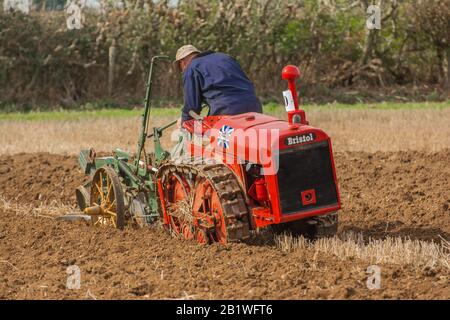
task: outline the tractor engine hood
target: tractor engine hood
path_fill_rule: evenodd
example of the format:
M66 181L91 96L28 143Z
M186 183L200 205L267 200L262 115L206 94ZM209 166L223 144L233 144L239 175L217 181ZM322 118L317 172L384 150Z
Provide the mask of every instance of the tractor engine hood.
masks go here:
M210 137L211 145L215 150L216 154L223 154L226 158L227 163L238 160L241 163L249 162L262 165L265 167L272 165L273 159L280 150L297 147L318 142L329 139L328 135L323 131L308 125L296 124L290 124L286 121L275 118L267 115L256 113L246 113L238 115L220 118L212 127L210 131Z

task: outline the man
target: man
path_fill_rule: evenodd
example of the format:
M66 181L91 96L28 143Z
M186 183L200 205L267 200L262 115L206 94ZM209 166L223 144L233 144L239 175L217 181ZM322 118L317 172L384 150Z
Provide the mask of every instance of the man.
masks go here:
M201 112L202 102L210 106L209 115L232 115L250 112L262 112L262 106L255 94L254 86L245 74L236 60L225 54L211 51L201 52L192 45L185 45L177 51L175 62L183 74L184 98L184 106L179 123L192 119L188 112L192 110L198 114Z

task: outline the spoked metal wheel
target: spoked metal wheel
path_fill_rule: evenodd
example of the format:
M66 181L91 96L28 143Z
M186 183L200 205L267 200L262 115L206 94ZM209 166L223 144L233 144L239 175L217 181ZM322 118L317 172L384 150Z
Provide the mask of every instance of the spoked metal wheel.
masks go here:
M212 241L211 240L205 228L197 228L195 231L195 236L194 236L198 243L203 244L201 245L208 244Z
M208 230L214 241L224 244L228 242L227 229L224 216L224 211L218 194L209 180L203 177L197 177L197 178L192 196L193 197L191 210L195 216L201 217L204 224L208 226ZM205 230L199 229L197 236L199 240L203 240L205 235Z
M191 187L182 174L176 173L172 173L168 176L168 180L165 197L167 201L168 215L169 224L165 227L175 236L190 240L194 239L196 233L195 230L195 223L193 214L191 208L192 197L191 194Z
M108 167L104 167L97 169L92 180L90 198L90 206L84 209L84 212L91 216L92 225L100 227L110 227L123 229L125 222L125 218L124 197L122 188L118 176L112 168Z
M208 244L212 242L218 242L223 244L244 239L249 236L247 217L247 208L238 183L232 173L226 166L221 164L215 165L165 164L160 171L164 205L162 207L166 208L166 215L164 219L164 227L173 234L186 239L194 239L201 244Z
M168 177L168 182L166 192L166 197L167 203L169 224L168 228L173 235L189 240L195 239L201 244L208 244L214 240L208 227L206 229L202 220L205 216L202 211L205 206L197 200L204 197L204 190L198 187L196 183L194 187L190 184L193 183L187 179L183 173L179 172L177 173L171 173ZM194 204L196 201L201 208L194 210ZM215 224L210 223L211 227Z

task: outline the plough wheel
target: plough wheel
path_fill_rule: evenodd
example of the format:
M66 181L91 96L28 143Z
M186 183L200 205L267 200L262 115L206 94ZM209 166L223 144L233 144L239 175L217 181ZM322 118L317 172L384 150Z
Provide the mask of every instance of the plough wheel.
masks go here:
M165 225L166 229L176 236L188 239L195 239L202 244L217 242L224 244L234 241L238 241L249 237L248 211L239 185L234 175L229 168L222 164L208 165L193 162L189 164L177 164L167 163L160 168L158 175L162 182L166 212L168 221Z
M90 198L90 207L85 209L85 213L91 215L91 221L94 226L105 227L111 227L123 229L125 223L124 208L124 197L122 188L117 175L113 169L109 167L104 167L97 169L92 180Z

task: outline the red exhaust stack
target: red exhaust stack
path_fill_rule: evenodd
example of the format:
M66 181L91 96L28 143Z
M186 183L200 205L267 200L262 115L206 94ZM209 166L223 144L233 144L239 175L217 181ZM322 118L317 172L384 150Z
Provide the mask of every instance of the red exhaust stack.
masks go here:
M304 110L299 110L298 95L295 83L296 79L300 77L301 73L298 67L292 65L288 65L283 68L282 73L282 79L288 81L288 90L284 91L283 94L285 102L286 110L288 113L288 120L290 124L308 124Z

